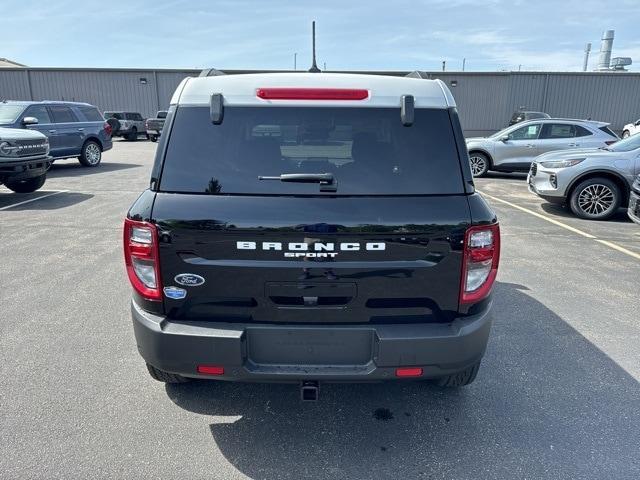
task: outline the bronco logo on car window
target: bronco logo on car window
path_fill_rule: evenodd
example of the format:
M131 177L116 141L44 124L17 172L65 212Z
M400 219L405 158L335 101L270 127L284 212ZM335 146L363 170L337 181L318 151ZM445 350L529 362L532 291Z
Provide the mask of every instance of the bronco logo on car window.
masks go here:
M255 250L259 249L263 250L283 251L286 246L287 251L283 252L285 258L334 258L338 255L338 251L384 251L387 245L383 242L368 242L363 245L358 242L342 242L337 244L333 242L320 242L313 239L308 239L303 242L292 242L285 244L278 242L263 242L259 248L257 242L245 241L237 241L237 250Z

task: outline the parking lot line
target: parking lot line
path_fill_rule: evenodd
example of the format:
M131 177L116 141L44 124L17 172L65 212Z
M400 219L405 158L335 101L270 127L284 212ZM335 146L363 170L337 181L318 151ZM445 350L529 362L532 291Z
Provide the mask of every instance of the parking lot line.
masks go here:
M505 204L546 221L560 227L587 238L592 239L610 248L637 259L640 260L640 254L631 251L610 241L602 240L593 235L559 221L524 207L477 190L481 194L486 197L497 202Z
M67 190L60 190L40 196L20 202L6 206L0 208L0 211L6 210L12 208L19 206L39 200L48 197L62 193L65 193L69 191Z

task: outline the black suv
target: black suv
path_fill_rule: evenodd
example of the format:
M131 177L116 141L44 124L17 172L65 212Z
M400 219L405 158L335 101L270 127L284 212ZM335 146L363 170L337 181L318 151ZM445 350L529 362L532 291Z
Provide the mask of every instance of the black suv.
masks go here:
M402 379L432 379L445 386L466 385L475 379L490 331L490 293L498 269L500 238L496 216L475 190L454 99L441 81L368 75L298 73L229 75L185 79L175 93L157 151L150 186L131 207L124 224L124 250L128 275L133 288L132 314L138 348L153 379L174 383L196 378L242 381L301 381L303 398L314 399L319 381L358 381Z

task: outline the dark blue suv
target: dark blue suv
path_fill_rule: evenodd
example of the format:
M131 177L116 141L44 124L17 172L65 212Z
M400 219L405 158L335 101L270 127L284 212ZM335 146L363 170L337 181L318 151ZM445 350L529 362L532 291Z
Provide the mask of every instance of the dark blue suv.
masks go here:
M2 101L0 105L0 126L12 128L25 128L39 131L48 137L50 145L50 154L54 160L68 158L77 157L83 166L97 166L101 163L102 152L112 148L111 127L96 107L86 103L51 101L34 102L30 101Z

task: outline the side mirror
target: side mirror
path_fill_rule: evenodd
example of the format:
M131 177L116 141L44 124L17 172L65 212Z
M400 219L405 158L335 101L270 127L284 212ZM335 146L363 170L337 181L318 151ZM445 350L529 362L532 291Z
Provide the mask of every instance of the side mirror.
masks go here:
M38 124L38 119L34 117L27 116L22 119L22 124L25 126Z
M509 136L507 135L500 137L500 139L498 139L502 142L505 142L509 140Z

